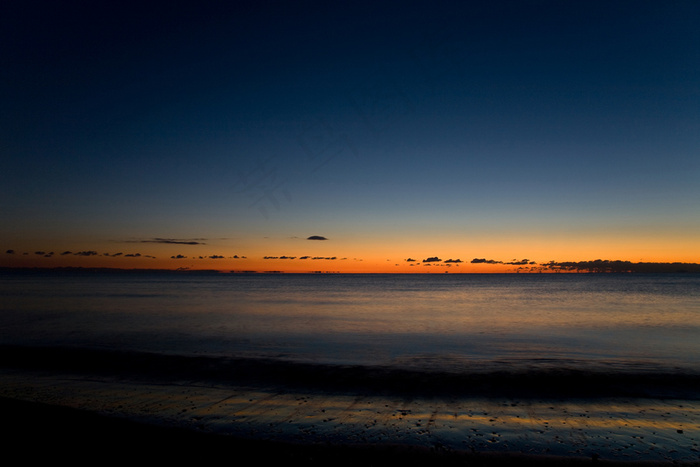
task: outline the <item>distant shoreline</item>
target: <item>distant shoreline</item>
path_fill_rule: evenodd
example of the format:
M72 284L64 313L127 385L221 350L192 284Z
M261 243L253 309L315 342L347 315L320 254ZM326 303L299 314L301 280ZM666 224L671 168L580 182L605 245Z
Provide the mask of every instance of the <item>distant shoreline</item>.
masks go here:
M612 270L608 271L600 270L557 270L534 272L451 272L419 272L415 273L405 272L332 272L320 271L298 272L272 271L237 270L195 269L130 268L72 267L0 267L0 274L117 274L147 274L200 275L428 275L432 276L441 275L532 275L547 274L606 275L612 274L619 275L642 274L700 274L700 264L696 263L635 263L643 266L633 270Z

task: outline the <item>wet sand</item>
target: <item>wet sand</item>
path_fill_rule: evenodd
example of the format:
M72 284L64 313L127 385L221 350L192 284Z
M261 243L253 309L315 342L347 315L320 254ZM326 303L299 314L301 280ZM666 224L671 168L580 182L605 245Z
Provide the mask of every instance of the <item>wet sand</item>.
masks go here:
M145 449L154 460L164 458L202 460L217 453L234 457L244 454L274 461L304 459L306 463L364 464L397 463L412 465L429 461L445 465L549 464L620 463L671 465L678 463L700 465L700 406L697 399L608 397L564 398L461 396L446 393L434 395L417 391L327 390L303 390L278 384L239 385L229 382L126 375L18 368L0 370L1 407L12 446L20 446L34 457L88 459L97 447L124 459Z
M484 453L478 454L429 449L405 445L326 445L303 443L278 442L203 434L188 430L168 428L57 406L0 398L0 404L6 433L3 438L11 453L19 453L23 459L38 462L70 461L74 465L93 465L108 459L113 462L195 463L218 461L270 464L355 466L394 465L486 466L517 465L521 466L586 465L592 463L589 459L549 456L525 456L506 453ZM656 463L631 463L598 461L602 465L665 465Z

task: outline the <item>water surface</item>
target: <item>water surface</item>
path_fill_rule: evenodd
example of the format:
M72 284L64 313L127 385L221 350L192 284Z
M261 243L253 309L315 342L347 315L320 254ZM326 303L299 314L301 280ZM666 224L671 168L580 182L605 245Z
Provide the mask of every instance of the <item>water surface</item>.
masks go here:
M11 274L0 277L0 345L63 346L155 352L165 354L249 357L336 364L352 364L460 371L500 368L609 368L618 371L700 371L700 276L688 274L585 274L305 275L301 274L267 275L126 273L118 274Z

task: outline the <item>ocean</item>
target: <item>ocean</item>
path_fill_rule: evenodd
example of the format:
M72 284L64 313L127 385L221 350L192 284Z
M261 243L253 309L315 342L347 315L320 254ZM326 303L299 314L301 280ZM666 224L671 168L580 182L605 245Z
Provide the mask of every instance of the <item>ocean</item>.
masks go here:
M496 453L632 461L697 462L700 445L700 275L685 274L475 274L409 275L237 274L153 272L33 272L0 274L0 401L10 408L23 401L66 407L153 425L251 440L325 446L417 446L435 453ZM44 420L16 410L20 422L43 434Z
M243 274L135 272L109 273L45 272L0 275L0 345L140 352L174 356L201 356L255 359L313 364L392 368L416 371L469 372L568 369L641 373L666 372L700 373L700 275L686 274Z

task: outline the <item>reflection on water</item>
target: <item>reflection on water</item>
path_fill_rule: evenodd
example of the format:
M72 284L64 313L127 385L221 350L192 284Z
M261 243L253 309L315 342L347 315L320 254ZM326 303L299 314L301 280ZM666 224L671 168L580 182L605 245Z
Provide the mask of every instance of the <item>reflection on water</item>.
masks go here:
M609 365L620 368L645 366L700 368L700 276L692 275L229 275L116 274L110 275L42 275L5 276L0 279L0 344L65 345L142 350L178 354L215 354L270 357L328 362L395 365L419 367L456 367L493 363L513 365Z

